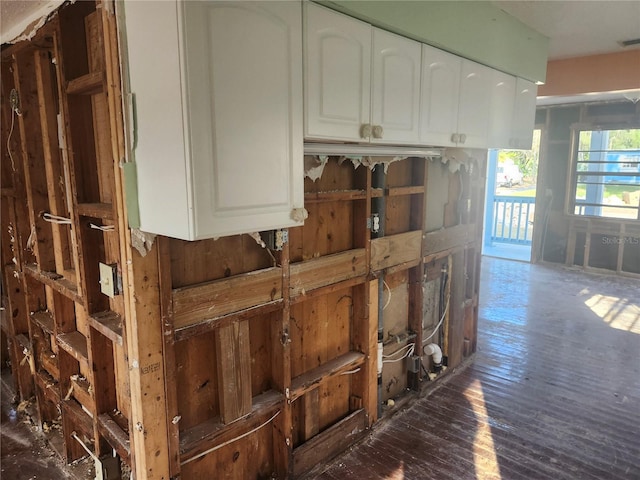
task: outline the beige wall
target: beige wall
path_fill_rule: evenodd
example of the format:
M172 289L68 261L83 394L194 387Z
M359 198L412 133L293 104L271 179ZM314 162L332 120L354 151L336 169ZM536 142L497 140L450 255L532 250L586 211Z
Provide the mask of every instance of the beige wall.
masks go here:
M561 60L549 61L547 67L547 76L545 84L539 87L537 96L564 96L591 93L621 91L621 90L640 89L640 49L610 54L603 54L571 58Z

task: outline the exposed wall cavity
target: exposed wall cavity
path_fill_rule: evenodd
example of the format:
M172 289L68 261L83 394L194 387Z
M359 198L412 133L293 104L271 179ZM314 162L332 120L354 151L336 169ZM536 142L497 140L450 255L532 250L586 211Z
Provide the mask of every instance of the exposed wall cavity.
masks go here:
M355 169L362 165L372 170L378 165L383 165L384 173L388 173L389 165L395 162L407 159L410 156L378 156L356 155L345 155L337 157L339 165L348 160L353 164ZM304 176L314 181L321 177L325 166L328 162L329 156L325 155L306 155L304 158Z
M0 40L0 44L11 43L16 43L26 40L31 40L37 32L55 13L58 7L65 2L62 0L3 0L0 4L1 31ZM67 3L74 3L74 0Z

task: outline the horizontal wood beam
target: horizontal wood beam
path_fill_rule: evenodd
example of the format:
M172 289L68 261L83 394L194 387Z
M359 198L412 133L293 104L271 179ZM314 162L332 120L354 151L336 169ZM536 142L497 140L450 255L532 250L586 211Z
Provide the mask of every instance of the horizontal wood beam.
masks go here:
M174 325L176 329L192 325L226 314L238 311L282 298L282 269L278 267L265 269L224 279L172 290L172 308Z
M433 254L463 246L476 240L476 224L461 224L455 226L427 233L424 239L424 255L429 256Z
M273 414L277 408L281 406L285 398L283 394L270 390L253 398L251 412L243 418L243 422L235 422L230 425L225 425L217 418L201 423L181 434L180 441L181 465L200 457L213 447L235 438L260 425L268 416Z
M364 275L367 273L366 268L366 253L364 248L361 248L321 257L298 263L294 263L290 265L290 291L291 297L295 297L299 295L303 295L307 292L321 287Z
M282 308L283 302L283 298L270 302L238 311L216 317L204 319L200 322L191 324L175 329L175 341L181 341L186 340L195 336L200 335L231 324L234 322L264 315L273 312Z
M421 257L422 235L422 231L412 231L408 232L384 237L371 240L371 271L377 271L400 264L419 260Z
M293 451L293 472L295 478L322 462L333 457L344 450L354 442L366 431L367 423L366 412L362 409L352 413L342 420L311 439Z
M362 366L365 360L365 354L358 352L348 352L298 376L292 379L290 396L293 401L332 377Z

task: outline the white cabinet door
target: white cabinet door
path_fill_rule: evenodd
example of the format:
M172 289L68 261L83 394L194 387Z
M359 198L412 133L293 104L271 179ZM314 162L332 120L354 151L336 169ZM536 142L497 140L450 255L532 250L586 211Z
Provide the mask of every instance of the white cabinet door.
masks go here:
M534 83L517 77L516 86L515 104L513 112L511 148L530 150L532 146L533 136L533 131L535 127L536 99L537 95L537 87Z
M125 9L131 90L135 94L138 126L135 153L138 175L141 230L191 240L293 226L302 223L293 219L293 209L303 207L302 68L302 21L301 4L296 2L201 2L127 2ZM158 48L152 43L161 40Z
M361 141L362 126L370 123L371 25L311 3L305 3L305 21L304 25L305 47L304 71L305 85L305 137L311 139L327 139L351 141Z
M489 135L488 148L508 148L512 147L511 143L512 133L512 122L515 98L516 78L500 71L494 70L492 74L491 107L489 114Z
M460 136L460 145L465 147L486 148L488 140L489 126L488 122L491 103L491 93L492 69L463 58L460 91L458 125L458 132Z
M414 144L419 143L420 74L421 58L421 43L381 30L373 28L372 108L372 143L379 143Z
M460 81L462 59L449 53L427 45L422 45L421 105L420 110L420 143L428 145L446 146L455 145L452 134L457 133L458 123L458 108Z

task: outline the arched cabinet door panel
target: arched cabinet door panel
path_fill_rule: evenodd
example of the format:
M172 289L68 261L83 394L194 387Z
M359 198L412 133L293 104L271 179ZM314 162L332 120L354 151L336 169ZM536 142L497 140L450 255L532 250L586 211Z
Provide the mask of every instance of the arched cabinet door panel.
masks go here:
M462 59L457 56L427 45L422 45L422 58L420 139L422 143L430 145L451 146L456 144L453 140L453 134L458 133L458 108Z
M363 128L370 120L371 25L311 3L305 3L305 57L304 61L305 81L305 139L326 139L350 141L360 141Z
M373 33L372 97L372 120L373 130L371 143L378 143L415 144L419 143L419 125L421 58L421 44L417 42L386 31L374 28Z
M137 169L140 228L145 231L190 240L287 227L301 224L295 210L303 208L302 63L302 5L298 2L172 2L125 2L124 12L130 88L135 106L135 143L133 153Z

